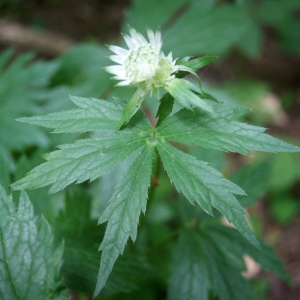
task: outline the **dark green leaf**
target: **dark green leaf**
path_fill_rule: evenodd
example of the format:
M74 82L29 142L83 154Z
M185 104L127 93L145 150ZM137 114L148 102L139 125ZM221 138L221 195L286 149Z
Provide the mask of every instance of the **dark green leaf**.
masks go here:
M230 175L230 180L245 190L247 196L237 196L238 199L243 206L249 206L255 204L258 199L263 196L267 189L267 181L270 176L272 164L273 163L269 160L258 163L254 163L246 165L237 172L231 176Z
M167 93L161 98L160 103L160 105L156 115L156 118L158 118L158 123L157 121L156 127L160 126L160 125L171 113L173 108L174 102L174 98L168 93Z
M171 277L169 280L168 295L168 299L173 300L207 300L210 287L211 287L208 266L207 266L202 248L202 242L199 237L195 232L190 232L187 230L182 230L180 234L179 239L176 246L175 245Z
M176 63L179 65L182 65L187 67L190 68L195 71L206 66L217 59L219 57L215 56L203 56L198 58L186 61L187 60L180 60ZM177 78L181 78L189 74L187 73L189 72L180 71L176 75Z
M242 258L243 254L247 254L252 257L255 261L259 263L263 269L273 272L279 276L288 283L291 284L291 280L289 275L286 270L285 270L281 261L274 253L274 249L265 243L260 241L261 246L261 250L254 247L248 243L240 236L236 230L225 226L217 225L212 225L207 228L207 234L217 243L222 247L224 251L233 257L238 257Z
M176 245L171 277L169 281L168 296L169 299L196 300L204 300L209 299L213 295L221 300L254 300L255 297L249 283L241 276L241 272L246 269L242 257L237 260L231 257L229 253L223 250L223 246L220 242L216 242L210 238L206 226L204 230L198 230L195 228L189 228L183 229L180 233L178 244Z

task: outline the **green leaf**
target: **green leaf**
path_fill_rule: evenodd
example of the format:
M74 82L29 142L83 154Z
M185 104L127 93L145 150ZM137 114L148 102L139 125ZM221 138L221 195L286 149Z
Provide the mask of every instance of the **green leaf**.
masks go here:
M214 55L218 55L225 52L241 38L247 29L247 24L244 23L244 14L234 5L219 5L215 7L205 7L202 1L193 1L189 7L181 14L179 16L166 31L164 35L164 41L163 50L167 53L172 51L174 57L184 57L187 53L190 55L196 55L210 53Z
M84 132L86 131L113 130L117 125L122 115L122 112L124 108L124 103L121 99L116 99L113 101L106 101L93 98L83 98L70 96L70 99L81 108L67 111L52 113L46 115L27 118L19 118L18 121L50 128L55 128L54 133Z
M33 213L33 208L25 192L21 193L17 212L11 198L7 197L1 185L0 186L0 268L1 272L0 289L0 295L1 299L22 299L26 300L39 299L68 299L67 293L59 276L62 259L63 247L62 243L54 252L52 249L53 236L49 225L43 217L37 221Z
M267 181L270 177L272 164L271 160L261 162L257 163L252 163L244 166L237 172L230 176L230 180L245 190L248 196L239 196L237 197L242 206L249 206L255 204L258 199L264 195L267 190Z
M249 155L248 150L254 150L272 152L299 152L300 148L282 141L263 133L266 129L235 121L234 120L249 111L244 108L228 107L218 104L213 105L214 111L212 115L198 109L193 110L195 111L182 110L168 118L157 130L157 134L164 137L166 140L188 144L197 145L202 147L225 151L237 152L242 154Z
M118 122L117 127L116 129L120 129L121 126L128 122L131 118L138 110L145 97L148 92L140 88L138 88L134 95L132 97L127 103L123 112L121 120Z
M96 285L100 259L100 255L97 251L100 245L96 242L104 237L105 226L97 226L97 221L90 216L92 212L90 198L85 189L76 188L72 189L72 193L67 193L64 203L64 209L60 211L52 224L54 231L57 243L59 243L64 240L65 247L63 259L62 274L67 287L71 290L92 294ZM103 291L102 295L130 292L139 288L139 283L149 275L150 269L143 256L137 254L133 255L126 253L118 259L108 280ZM100 193L100 200L98 195L98 201L103 200Z
M208 298L209 290L211 286L209 276L209 270L204 258L201 241L195 232L189 232L189 230L181 230L179 238L174 250L174 256L172 266L172 272L169 280L168 293L168 299L173 300L207 300Z
M202 110L213 113L213 111L212 107L206 102L193 92L193 91L197 92L201 94L201 90L195 86L191 83L183 79L180 79L176 78L172 80L165 86L166 90L179 102L181 106L188 109L192 109L192 106L201 108Z
M102 251L101 261L97 284L94 296L98 295L101 290L104 286L107 279L118 256L123 253L125 245L129 237L134 241L135 241L137 233L137 228L139 217L141 210L145 213L146 207L146 203L150 181L151 169L153 153L154 148L150 146L146 146L142 151L123 177L117 187L115 192L110 201L108 207L99 220L99 223L108 222L105 236L100 247Z
M176 149L169 144L159 140L157 147L158 151L168 175L178 191L183 193L186 198L193 204L198 203L204 211L212 215L212 206L218 210L227 218L229 222L233 223L240 232L253 244L259 248L259 244L255 236L250 229L245 216L246 213L234 196L234 194L239 195L244 195L244 191L240 188L226 179L216 170L210 167L207 163L196 160L195 158Z
M57 63L41 62L28 63L33 59L33 54L23 54L19 56L10 63L8 63L13 52L9 50L0 55L0 108L0 145L11 151L20 150L25 146L35 145L42 146L47 146L49 142L45 133L39 128L21 124L15 121L16 118L26 115L31 115L40 113L40 109L38 101L41 97L41 94L45 93L46 89L51 77L57 68Z
M179 0L165 1L163 2L159 0L134 0L129 8L126 13L126 20L123 22L125 28L128 24L140 32L145 34L145 27L155 29L161 27L181 8L186 4L187 0Z
M209 299L214 295L217 299L224 300L250 300L255 298L249 282L242 277L241 272L246 269L242 257L233 259L227 252L223 250L223 246L220 242L216 242L210 238L206 226L204 230L196 228L186 228L181 230L178 243L175 247L175 253L172 265L172 272L169 280L168 295L168 299L197 300L204 300Z
M260 240L261 250L254 247L248 243L240 236L236 230L225 226L219 225L211 225L207 228L207 233L216 243L220 244L224 251L233 257L238 257L242 258L243 254L247 254L252 257L255 261L261 265L261 267L267 271L272 271L288 283L291 284L291 279L289 275L285 269L282 262L275 254L274 249L262 241Z
M173 108L174 102L174 98L168 93L167 93L161 98L160 103L160 105L156 115L156 118L158 118L158 123L157 121L156 127L160 126L165 119L171 114Z
M124 160L130 154L146 143L145 136L137 134L127 134L117 133L115 134L96 138L79 140L72 144L68 144L60 146L60 150L44 155L47 162L38 166L31 171L22 179L12 184L11 188L15 190L24 189L30 189L42 187L48 185L53 184L49 192L54 193L63 189L74 182L81 183L87 180L92 181L111 170L114 166Z
M205 55L207 56L198 57L198 58L186 61L187 60L181 60L177 61L177 65L182 65L187 67L190 68L195 71L206 66L217 59L219 57L217 56L211 56ZM184 76L180 76L176 75L176 77L183 77L187 75L187 72L181 72L183 73L182 75ZM180 71L179 73L181 73Z

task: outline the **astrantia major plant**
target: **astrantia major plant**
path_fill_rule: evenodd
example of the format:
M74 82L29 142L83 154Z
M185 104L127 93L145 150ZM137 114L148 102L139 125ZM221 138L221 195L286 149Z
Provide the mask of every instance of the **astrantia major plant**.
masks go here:
M182 64L176 64L177 60L172 60L172 52L166 56L161 50L162 44L160 31L155 33L151 30L147 30L149 42L139 33L133 29L129 27L130 36L124 35L124 39L129 49L128 50L115 46L109 46L109 49L117 55L110 56L110 59L119 64L107 67L105 69L116 76L112 78L121 81L116 85L132 85L137 86L137 91L128 102L125 108L121 119L118 125L118 129L125 123L129 121L132 116L139 108L146 95L149 93L159 95L159 88L165 89L171 95L184 107L190 110L192 106L201 108L204 110L211 112L213 111L211 106L201 99L201 89L198 87L183 79L176 78L175 74L179 71L183 71L193 74L198 77L194 70L182 61ZM192 92L197 92L197 95Z
M22 179L11 185L12 189L31 189L51 185L50 193L58 192L73 183L81 183L87 180L93 181L108 172L134 152L137 156L121 179L105 211L99 219L99 224L107 222L106 232L100 247L102 253L99 273L94 296L98 295L104 286L116 260L123 252L129 236L135 242L140 213L146 211L151 176L153 159L161 160L168 176L178 191L194 206L198 205L207 213L213 216L215 208L230 221L253 246L247 247L231 229L221 230L214 227L210 237L201 236L202 244L197 241L197 233L189 231L190 226L184 226L176 254L194 249L196 254L203 253L203 260L196 261L190 256L182 256L187 264L193 264L203 280L200 299L206 299L209 290L215 288L214 279L210 282L208 278L216 278L208 273L216 271L217 276L231 276L230 269L227 264L231 258L221 261L219 257L223 250L217 248L216 240L221 239L225 245L232 239L239 244L233 250L233 256L241 256L245 251L265 264L266 268L272 269L266 260L261 259L258 240L252 232L245 217L246 213L234 195L246 195L241 188L228 180L206 162L198 160L194 157L176 148L171 142L201 146L205 148L234 152L246 155L253 150L273 152L299 152L300 148L281 141L264 133L264 129L235 121L249 110L239 107L230 107L218 102L211 96L203 91L196 70L215 60L215 56L206 56L194 59L186 58L173 60L172 54L164 55L161 49L162 45L160 33L148 30L148 41L134 29L130 29L130 36L124 36L128 50L115 46L109 46L116 55L109 57L119 65L107 67L107 71L115 75L114 79L120 80L119 85L129 85L136 86L137 90L129 101L117 98L105 100L70 97L78 109L29 118L18 119L19 121L51 128L57 133L105 131L110 133L95 137L79 140L72 144L62 145L59 150L44 155L46 162L35 168ZM158 121L155 127L151 126L147 118L139 108L147 93L159 95L158 88L166 91L160 100L160 104L157 114ZM172 299L195 299L176 292L183 281L175 282L181 276L182 268L174 268L170 293ZM191 73L198 78L197 86L182 78ZM174 99L181 105L182 109L172 115ZM222 299L226 299L225 293L217 294ZM224 268L222 272L218 272L222 261ZM228 275L221 274L225 269ZM281 268L273 267L276 272ZM218 259L218 264L212 257Z

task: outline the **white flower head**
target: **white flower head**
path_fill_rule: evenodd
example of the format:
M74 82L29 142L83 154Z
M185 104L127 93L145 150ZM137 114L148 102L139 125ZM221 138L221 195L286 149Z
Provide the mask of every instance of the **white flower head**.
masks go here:
M117 85L121 86L130 85L137 85L148 92L164 86L170 80L174 78L172 74L178 70L177 66L175 66L175 61L172 60L172 54L165 56L161 50L162 43L160 30L154 33L152 30L147 30L149 42L142 35L132 28L129 28L130 36L124 34L124 39L129 49L127 50L117 46L109 46L109 49L116 54L108 57L119 65L115 65L106 67L107 72L114 74L113 79L120 80L120 81Z

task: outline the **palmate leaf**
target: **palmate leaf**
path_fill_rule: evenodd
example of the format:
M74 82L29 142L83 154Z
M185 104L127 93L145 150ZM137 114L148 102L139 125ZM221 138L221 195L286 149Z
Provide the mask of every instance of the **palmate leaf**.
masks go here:
M178 242L174 249L174 254L171 277L169 280L168 295L168 299L173 300L208 300L209 289L211 285L209 281L209 270L205 261L201 244L202 244L197 234L187 230L183 230L180 234Z
M71 290L93 294L96 285L100 259L98 252L99 245L97 241L104 237L105 226L97 226L97 221L90 217L92 211L90 200L87 191L76 187L76 189L72 189L72 193L67 193L65 198L64 209L59 212L59 214L51 224L55 235L56 241L64 240L64 248L63 263L61 271L65 284ZM139 288L139 283L147 278L151 270L149 265L147 264L144 256L140 255L133 255L125 252L124 255L117 260L103 290L102 295L130 292Z
M167 141L176 141L219 150L234 151L247 154L247 149L253 150L276 151L299 151L298 147L290 145L263 134L263 129L234 121L238 117L248 111L241 108L227 108L220 105L213 105L214 113L205 113L201 110L188 111L184 109L169 118L165 118L170 112L170 106L158 115L163 120L157 129L153 129L144 115L139 110L121 130L115 131L124 109L124 104L119 98L108 102L95 99L89 99L72 97L73 102L81 108L73 111L69 111L30 118L23 118L22 121L52 128L57 132L94 131L108 131L98 137L78 141L72 144L60 146L60 150L44 155L47 162L35 168L24 178L12 184L12 189L35 188L53 184L49 192L57 192L73 182L79 183L88 180L93 180L110 171L117 164L121 162L134 151L137 156L119 183L107 209L100 218L99 223L108 222L107 229L101 246L102 256L96 289L94 295L98 295L104 286L118 256L123 253L125 245L129 237L134 241L136 237L138 220L141 211L145 212L148 189L150 178L153 152L156 147L168 174L178 191L182 192L191 203L196 203L207 212L212 214L212 207L218 209L255 246L259 248L259 244L250 229L244 215L245 211L233 195L245 195L242 189L227 180L217 171L204 162L199 161L193 157L178 150L171 146ZM218 264L211 260L211 268L224 272L230 277L232 271L219 270ZM219 259L218 250L215 255Z
M107 209L99 219L99 223L108 222L106 232L100 248L102 252L100 268L96 289L94 295L96 296L104 286L107 279L118 256L123 253L125 245L129 237L130 236L133 241L136 239L139 216L141 211L146 212L146 202L148 195L148 188L150 184L151 167L154 147L146 146L130 167L119 183L110 201Z
M239 260L233 259L222 248L222 244L211 239L204 231L200 231L192 228L190 229L185 229L181 231L179 241L174 250L174 260L172 266L172 273L169 282L168 295L168 299L183 300L204 300L208 299L208 295L212 294L221 300L255 300L255 297L248 281L242 277L241 272L245 270L245 265L241 256ZM181 271L175 260L176 257L181 257L181 267L188 272L180 276ZM185 281L181 280L185 277Z
M11 189L29 189L42 187L51 184L53 184L49 192L54 193L63 189L70 184L74 182L81 183L87 180L92 181L111 170L114 166L124 160L127 156L140 147L145 144L145 137L132 134L122 134L120 135L106 136L98 138L79 140L73 144L59 146L61 150L55 151L43 156L47 161L29 172L27 176L11 185Z
M216 150L236 152L247 155L249 154L248 150L254 150L272 152L298 152L300 148L289 144L275 138L264 133L264 128L258 127L235 121L234 120L247 112L249 110L242 108L225 107L222 103L213 105L214 113L210 114L196 109L194 111L182 110L167 119L157 130L157 134L163 136L166 140L188 144L198 145L202 147L216 149Z
M44 155L47 162L37 167L27 174L27 176L11 185L11 189L31 189L53 184L49 192L54 193L64 188L68 185L74 182L79 183L89 180L91 181L110 171L115 165L121 162L130 154L146 143L146 139L150 136L148 132L151 127L140 111L132 119L125 130L116 132L97 138L79 140L74 143L60 146L60 150ZM78 115L74 114L70 120L70 111L65 111L65 121L62 112L59 116L60 122L55 123L56 114L51 114L43 116L23 119L24 121L48 127L55 127L59 128L59 132L70 132L73 124L74 131L79 130L81 120L84 130L100 129L113 130L114 128L107 125L109 122L113 126L118 123L116 117L120 116L121 109L117 110L119 101L116 102L113 109L109 105L112 103L95 99L73 98L74 102L84 108L78 111ZM95 112L92 117L90 112L84 113L92 107Z
M180 233L178 242L174 249L174 255L171 276L169 280L168 295L168 299L181 300L187 299L192 300L204 300L208 299L208 295L212 293L221 300L241 300L256 299L248 281L241 276L241 272L246 270L243 256L247 254L260 264L262 268L273 272L289 283L291 279L284 269L281 261L276 257L272 248L261 241L262 251L250 245L235 229L218 224L211 224L207 223L203 228L197 226L193 228L185 228Z
M234 194L242 195L244 194L243 190L223 177L219 172L207 165L207 163L196 160L195 158L176 149L166 142L159 142L157 146L158 151L168 175L170 179L174 184L177 190L182 192L185 196L192 204L197 203L207 212L212 214L212 206L219 210L229 221L233 223L242 234L253 244L259 248L259 244L255 236L249 227L245 217L246 213L234 196Z
M124 108L124 102L117 98L110 101L105 101L93 98L83 98L70 96L70 99L81 109L77 109L49 114L41 116L19 118L18 121L50 128L55 128L54 132L57 133L79 132L103 130L113 130L116 126L122 115L122 112Z
M59 276L62 259L63 245L59 246L56 250L52 251L53 236L49 225L44 218L40 218L38 223L33 213L33 208L25 192L21 193L17 212L11 198L7 197L1 185L0 186L0 271L1 276L0 283L0 299L22 299L26 300L37 299L68 299L68 295Z
M34 145L45 146L48 142L46 135L38 128L33 127L15 122L16 118L26 115L32 115L41 112L38 103L39 95L44 92L49 82L51 77L57 68L57 64L52 62L38 62L30 63L34 56L30 53L24 54L19 56L10 63L9 63L14 51L9 50L0 55L0 108L0 125L1 129L0 134L0 144L10 150L20 150L23 146Z

